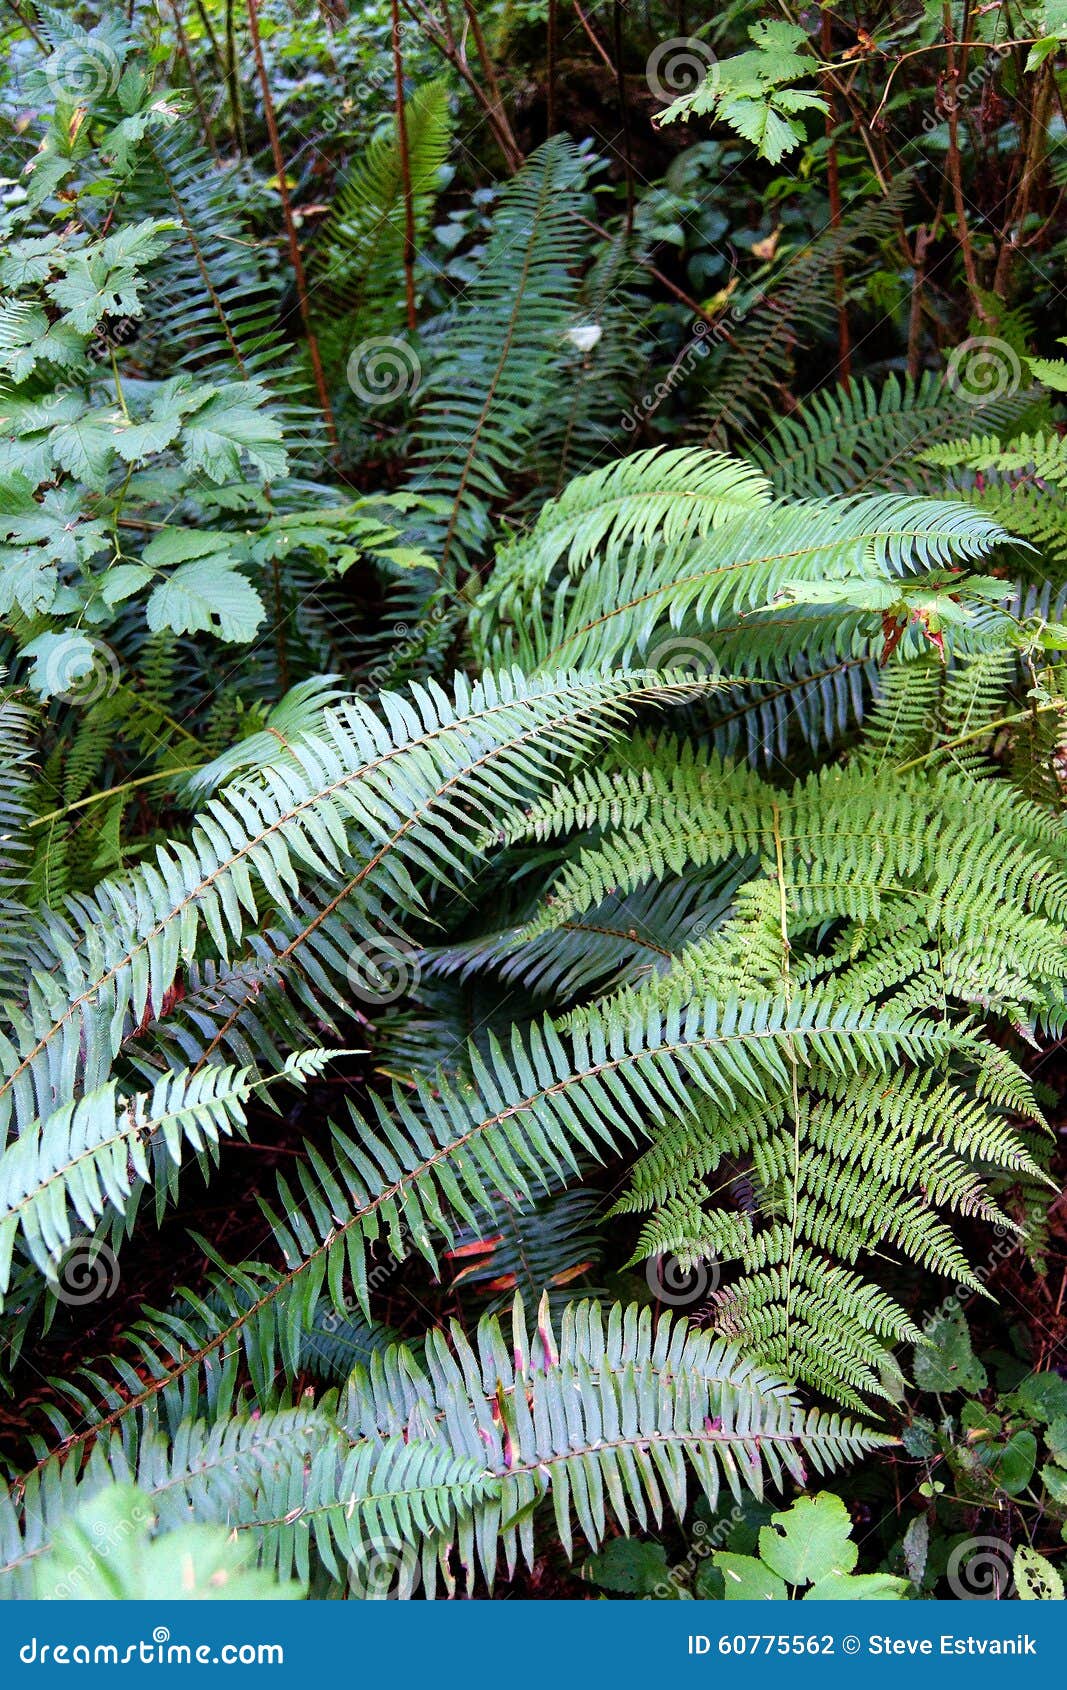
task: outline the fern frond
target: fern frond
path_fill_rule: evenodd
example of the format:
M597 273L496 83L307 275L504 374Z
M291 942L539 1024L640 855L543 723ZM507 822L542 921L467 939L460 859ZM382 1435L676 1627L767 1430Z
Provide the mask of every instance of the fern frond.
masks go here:
M583 247L577 217L583 170L580 154L570 141L557 136L545 143L501 193L487 249L477 272L443 326L435 346L435 360L420 388L416 424L418 491L444 501L446 512L434 529L446 578L466 554L483 550L488 539L488 505L505 495L504 469L512 465L534 419L556 388L556 357L563 334L573 321L578 297L573 274Z
M567 1306L558 1329L543 1303L532 1334L518 1299L506 1333L490 1316L480 1323L476 1348L458 1328L428 1335L425 1373L402 1349L357 1372L341 1410L346 1425L363 1435L425 1437L447 1423L452 1446L483 1462L495 1479L493 1490L456 1528L458 1562L470 1572L479 1565L491 1588L500 1556L510 1575L520 1557L530 1566L535 1548L535 1506L543 1496L551 1502L554 1537L572 1557L576 1536L595 1549L613 1523L625 1531L661 1522L666 1504L681 1518L686 1508L690 1472L713 1506L724 1484L736 1499L800 1474L802 1463L822 1471L883 1439L835 1416L801 1412L779 1379L739 1359L730 1347L667 1316L654 1324L648 1309L614 1307L606 1314L592 1302ZM421 1558L427 1588L432 1592L436 1570L432 1550Z
M1033 396L1026 391L995 396L959 395L940 373L926 371L916 384L890 374L877 387L865 378L810 395L796 412L779 420L767 441L753 450L753 458L771 480L778 495L804 498L849 493L875 488L930 492L936 484L927 467L945 462L932 442L950 442L964 423L1006 430L1032 407Z
M383 694L380 717L357 700L326 716L323 733L294 741L270 768L237 783L209 803L187 843L157 850L155 862L100 885L92 897L73 901L67 915L46 915L33 942L38 968L22 1002L11 1005L12 1036L0 1034L0 1119L36 1120L38 1094L60 1103L107 1083L111 1061L129 1036L158 1017L178 970L206 939L223 970L242 957L246 932L259 921L261 902L287 916L296 930L269 965L276 975L342 902L350 921L360 917L364 938L375 938L383 896L398 909L419 909L424 901L411 873L445 884L470 861L482 816L505 795L532 790L560 757L570 757L615 731L633 704L683 698L687 688L658 685L637 673L617 681L592 676L529 683L516 674L457 682L453 700L435 685L412 688L412 700ZM310 919L302 924L293 907L309 877L332 887Z

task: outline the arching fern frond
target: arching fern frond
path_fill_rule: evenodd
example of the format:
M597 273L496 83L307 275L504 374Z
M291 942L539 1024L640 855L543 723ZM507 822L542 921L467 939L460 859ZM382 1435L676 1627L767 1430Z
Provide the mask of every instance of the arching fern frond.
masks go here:
M491 1588L500 1558L510 1575L520 1559L532 1565L537 1533L535 1507L543 1496L551 1502L551 1535L573 1556L577 1538L596 1549L613 1523L624 1531L661 1522L667 1505L680 1517L686 1509L690 1473L713 1506L723 1486L738 1500L810 1467L823 1471L884 1440L836 1416L802 1412L778 1378L739 1359L730 1347L666 1315L654 1323L648 1308L571 1304L557 1327L543 1304L532 1333L518 1299L506 1330L494 1317L482 1320L475 1347L458 1328L428 1335L425 1372L401 1349L356 1373L340 1411L346 1426L364 1435L440 1438L447 1424L450 1445L484 1463L496 1482L456 1531L456 1554L468 1580L479 1565ZM428 1590L435 1588L440 1552L427 1544L420 1565Z
M159 1015L179 968L191 963L204 942L224 970L243 957L246 933L260 921L260 906L275 907L292 923L292 935L268 967L283 968L341 903L372 939L385 898L394 910L417 909L424 902L412 876L443 884L468 871L483 816L505 796L533 790L558 758L569 758L615 731L633 704L683 698L686 686L664 686L638 672L617 680L593 676L529 683L516 673L457 683L453 699L435 685L411 688L411 700L383 694L381 716L356 700L327 715L322 733L294 741L271 767L237 783L209 803L187 843L156 851L155 862L100 884L92 898L73 900L67 915L45 915L32 946L37 968L22 1002L11 1005L12 1035L0 1034L0 1119L36 1120L40 1096L59 1103L106 1084L111 1063L124 1042ZM331 888L306 922L295 911L303 883L322 880Z

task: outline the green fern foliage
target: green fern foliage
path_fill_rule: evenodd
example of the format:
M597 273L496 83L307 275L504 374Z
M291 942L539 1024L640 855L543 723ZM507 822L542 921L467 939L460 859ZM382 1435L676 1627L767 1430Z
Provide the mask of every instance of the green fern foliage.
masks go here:
M1040 1374L956 1409L906 1409L906 1457L927 1464L931 1506L878 1544L882 1571L858 1573L843 1500L814 1481L860 1460L859 1497L902 1426L901 1398L929 1387L943 1295L991 1309L1003 1257L1022 1295L1052 1256L1059 1044L1067 1037L1067 371L1049 322L1062 210L1046 180L1062 40L1016 6L1011 59L995 54L1002 9L978 6L958 41L946 7L873 44L826 11L786 22L727 7L695 37L648 41L664 17L629 7L609 55L592 23L531 61L544 7L448 8L217 6L8 7L0 102L0 1335L5 1353L0 1597L368 1599L521 1596L606 1572L631 1586L710 1530L685 1595L930 1596L929 1530L996 1506L997 1531L1062 1524L1062 1381ZM620 106L616 161L581 133L587 51ZM958 49L989 77L944 110ZM647 125L648 96L717 137ZM880 111L902 127L910 169L895 169ZM986 1389L958 1322L971 1397ZM704 66L675 104L656 90Z
M462 298L447 316L433 345L434 363L421 385L416 420L416 487L445 504L437 539L443 569L457 566L468 554L484 551L489 537L488 510L505 489L503 475L517 448L557 394L559 351L576 314L577 296L573 276L583 245L577 215L583 203L583 163L577 148L563 137L547 141L502 193L485 253Z
M325 326L332 322L330 337L354 343L364 336L392 333L403 316L405 247L407 240L403 171L397 137L384 133L374 138L339 184L314 248L312 270ZM430 216L448 156L450 133L447 84L433 81L416 89L405 105L404 118L413 238L417 250L423 245Z

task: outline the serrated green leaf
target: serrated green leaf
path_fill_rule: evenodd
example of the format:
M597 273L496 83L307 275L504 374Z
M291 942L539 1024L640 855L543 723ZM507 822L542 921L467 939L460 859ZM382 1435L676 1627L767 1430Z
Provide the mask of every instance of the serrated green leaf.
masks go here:
M713 1555L714 1564L724 1578L725 1600L788 1600L788 1590L783 1579L758 1558L719 1550Z
M262 600L250 582L219 555L199 559L179 566L167 580L157 585L147 601L146 614L149 627L156 632L167 629L177 633L210 632L224 640L242 642L251 639L260 625L264 612Z
M823 1492L814 1497L800 1497L790 1510L772 1515L772 1524L761 1529L759 1536L760 1556L763 1562L789 1584L800 1585L851 1572L858 1558L858 1550L850 1538L851 1522L845 1505L835 1493Z

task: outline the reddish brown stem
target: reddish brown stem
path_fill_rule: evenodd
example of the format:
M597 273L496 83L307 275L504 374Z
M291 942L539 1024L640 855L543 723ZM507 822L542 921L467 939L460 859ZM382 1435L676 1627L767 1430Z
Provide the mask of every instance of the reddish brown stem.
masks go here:
M625 173L627 205L626 216L626 228L628 234L633 226L636 204L636 196L628 104L626 93L623 64L622 11L620 0L613 0L613 36L614 68L623 145L622 150Z
M464 43L457 39L446 0L440 0L440 11L444 21L443 25L422 0L401 0L404 9L419 25L424 35L454 68L483 112L509 172L516 173L524 161L524 156L514 136L502 107L483 89L469 66Z
M555 133L556 121L556 94L558 15L558 0L549 0L547 19L546 65L546 134L549 138Z
M949 88L947 117L949 141L946 161L955 214L955 235L962 259L973 311L988 326L993 320L981 297L981 289L967 217L962 181L962 166L959 145L959 123L956 90L959 78L953 29L951 4L947 0L944 9L944 27L946 50L946 72Z
M414 279L415 247L415 221L404 92L404 81L399 10L398 0L391 0L392 39L395 85L395 116L404 210L404 237L403 266L404 270L407 325L412 332L417 326Z
M580 0L574 0L575 10L581 24L591 43L608 70L614 75L614 67L610 57L596 35L585 15L580 4Z
M840 227L842 219L842 205L838 153L836 139L837 113L833 84L824 78L824 91L827 103L827 110L825 123L827 140L827 175L830 206L830 227L835 230ZM834 286L837 311L838 341L838 370L842 384L848 389L851 377L851 343L845 293L845 275L843 262L839 258L834 267ZM829 60L832 53L832 26L829 14L824 10L821 22L821 47L824 60Z
M306 278L289 197L284 158L282 152L268 76L259 33L257 0L246 0L253 51L262 93L265 116L279 191L292 271L314 379L328 435L332 446L337 444L336 428L318 346L311 319Z
M498 122L507 125L510 135L510 127L506 116L503 96L492 59L488 49L478 17L470 0L464 0L464 9L468 24L474 39L479 60L492 103L491 108Z
M1048 123L1055 90L1055 83L1052 62L1047 60L1039 69L1034 81L1034 96L1029 117L1029 128L1020 177L1014 200L1004 227L993 286L995 293L1003 299L1007 296L1014 259L1020 243L1024 222L1029 212L1034 185L1039 177L1045 157Z
M926 226L922 224L916 232L913 269L913 283L909 319L907 362L908 375L914 381L918 380L921 370L922 294L924 285L926 252L932 238Z

